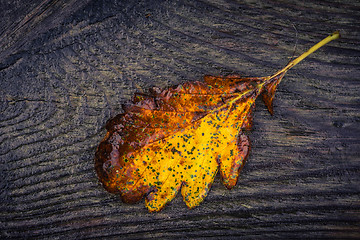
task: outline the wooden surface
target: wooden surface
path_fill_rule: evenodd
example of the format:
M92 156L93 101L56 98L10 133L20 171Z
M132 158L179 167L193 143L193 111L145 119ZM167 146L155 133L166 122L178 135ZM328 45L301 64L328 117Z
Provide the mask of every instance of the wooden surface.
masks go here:
M219 0L185 1L71 1L59 0L37 1L1 1L0 18L0 239L8 239L132 239L187 238L266 239L273 238L360 239L360 113L360 44L360 5L358 1L270 1L251 0L241 1ZM298 55L335 30L340 30L342 38L325 46L289 72L280 84L274 104L274 117L268 114L263 103L258 100L251 135L252 151L236 187L230 191L226 190L217 176L208 196L200 206L192 210L187 209L179 194L161 213L148 213L143 203L128 205L121 202L117 196L107 193L98 182L93 162L96 146L105 134L104 125L108 118L121 112L121 105L130 99L135 90L145 92L152 86L164 87L184 82L199 80L206 74L214 75L236 73L246 76L267 76L286 65L293 54Z

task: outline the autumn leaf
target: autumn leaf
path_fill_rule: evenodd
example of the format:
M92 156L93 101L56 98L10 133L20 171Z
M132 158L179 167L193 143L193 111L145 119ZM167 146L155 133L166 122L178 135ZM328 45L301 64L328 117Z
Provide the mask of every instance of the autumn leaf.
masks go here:
M108 121L106 127L107 131L106 135L99 145L95 155L95 168L99 178L106 190L112 193L118 193L123 201L129 203L136 203L145 196L145 203L149 211L159 211L169 202L173 199L180 190L186 204L190 209L200 204L207 195L216 174L220 172L221 179L226 188L231 189L236 185L240 171L249 155L250 143L246 131L251 129L252 121L252 114L255 108L255 100L261 95L270 113L273 114L272 101L277 87L286 72L310 54L330 41L339 38L339 33L335 32L311 48L306 52L291 62L283 69L268 77L252 78L242 78L236 75L223 77L205 76L204 81L187 82L181 85L161 90L156 88L151 89L148 95L136 94L132 104L124 107L124 113L118 115Z

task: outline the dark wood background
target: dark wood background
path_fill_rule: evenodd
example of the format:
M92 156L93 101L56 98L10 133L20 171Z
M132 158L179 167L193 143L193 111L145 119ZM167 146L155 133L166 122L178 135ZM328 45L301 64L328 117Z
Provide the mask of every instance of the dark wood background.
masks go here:
M360 2L347 0L295 1L250 0L242 1L220 0L149 1L29 0L1 0L0 6L0 239L29 239L131 239L188 238L267 239L271 238L360 239L360 96ZM134 205L123 204L117 196L107 193L99 183L94 170L94 153L97 145L105 134L104 125L107 119L121 112L121 104L129 100L135 91L146 92L150 86L164 87L188 81L200 80L205 73L214 75L236 73L246 76L267 76L286 65L293 55L298 55L335 30L340 30L342 38L330 43L288 72L279 87L274 104L274 116L269 115L260 99L255 112L251 154L236 187L230 191L226 190L217 176L208 196L200 206L192 210L187 209L180 195L159 213L149 213L142 202Z

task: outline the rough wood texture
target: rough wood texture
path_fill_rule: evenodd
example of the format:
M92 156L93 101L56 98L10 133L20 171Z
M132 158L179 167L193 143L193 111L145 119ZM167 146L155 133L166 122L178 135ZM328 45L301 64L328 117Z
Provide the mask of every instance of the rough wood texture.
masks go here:
M255 0L241 1L219 0L185 1L68 1L62 0L34 1L1 1L0 19L0 238L68 239L99 238L117 239L202 238L258 239L279 238L360 239L360 126L360 79L360 5L358 1L265 1ZM217 177L208 197L199 207L189 211L179 196L160 213L148 213L143 203L128 206L102 188L96 177L93 160L96 146L105 134L104 125L107 119L121 111L121 104L129 100L135 91L145 91L151 86L162 87L180 83L186 80L200 80L204 74L223 75L235 72L245 76L266 76L285 66L297 43L296 56L335 30L340 30L342 38L325 46L289 72L279 86L274 105L275 116L269 115L261 101L257 101L252 134L252 151L236 187L231 192L224 188Z

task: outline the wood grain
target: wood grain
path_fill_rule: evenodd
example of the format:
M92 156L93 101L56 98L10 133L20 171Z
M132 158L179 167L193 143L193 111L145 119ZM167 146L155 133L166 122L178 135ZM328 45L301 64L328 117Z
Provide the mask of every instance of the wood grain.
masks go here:
M360 79L360 26L360 4L356 1L260 1L256 0L236 1L224 0L180 1L67 1L63 0L27 1L5 1L0 10L0 236L4 239L158 239L164 238L217 239L279 239L360 239L360 126ZM98 182L94 169L94 153L97 145L105 134L104 125L107 119L122 111L121 106L137 91L146 92L150 86L163 87L200 79L206 74L214 75L236 73L246 76L266 76L285 66L293 55L298 55L335 30L340 30L342 38L324 47L287 73L279 87L274 104L274 117L268 114L263 103L258 100L254 118L254 128L251 133L252 149L249 159L241 174L237 187L230 191L226 190L217 176L208 197L199 207L189 211L179 196L159 213L148 213L143 203L128 205L121 202L117 196L107 193Z

